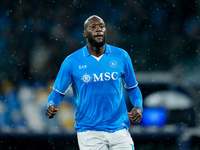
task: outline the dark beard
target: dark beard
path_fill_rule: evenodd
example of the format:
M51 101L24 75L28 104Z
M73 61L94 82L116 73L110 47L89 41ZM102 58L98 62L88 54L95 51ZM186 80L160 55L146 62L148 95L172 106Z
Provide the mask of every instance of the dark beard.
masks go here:
M102 42L98 42L94 39L92 38L88 38L89 43L93 46L96 47L102 47L105 43L105 37L104 37Z

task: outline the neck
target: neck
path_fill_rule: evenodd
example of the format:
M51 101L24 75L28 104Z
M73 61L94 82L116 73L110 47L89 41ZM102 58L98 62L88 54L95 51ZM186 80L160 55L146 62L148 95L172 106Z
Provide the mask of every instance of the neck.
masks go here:
M87 47L90 54L95 56L98 57L105 53L105 44L101 47L95 47L90 44L88 44Z

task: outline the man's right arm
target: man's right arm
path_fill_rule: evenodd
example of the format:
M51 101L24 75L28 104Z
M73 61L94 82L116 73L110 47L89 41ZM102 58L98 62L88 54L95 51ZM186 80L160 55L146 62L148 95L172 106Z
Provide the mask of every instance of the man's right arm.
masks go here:
M67 57L63 62L60 69L58 73L53 87L54 87L54 89L49 96L47 101L47 105L46 114L48 118L52 118L57 114L58 108L59 105L63 98L66 91L66 90L71 83L72 82L71 73L71 60Z
M49 119L54 117L57 113L58 109L58 107L64 96L64 95L60 93L54 89L51 93L48 98L47 104L46 115Z

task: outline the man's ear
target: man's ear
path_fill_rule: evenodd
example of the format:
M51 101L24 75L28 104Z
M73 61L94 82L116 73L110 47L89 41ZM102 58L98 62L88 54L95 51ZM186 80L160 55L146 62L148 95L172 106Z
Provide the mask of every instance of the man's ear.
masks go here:
M85 32L86 31L83 31L83 35L86 39L87 36Z

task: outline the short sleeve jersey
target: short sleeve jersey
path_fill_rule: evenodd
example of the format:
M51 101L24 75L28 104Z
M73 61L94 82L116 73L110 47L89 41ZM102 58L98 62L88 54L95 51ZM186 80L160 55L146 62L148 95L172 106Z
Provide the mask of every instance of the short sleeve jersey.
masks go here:
M137 82L135 76L131 60L128 54L125 50L106 44L105 45L105 52L99 60L93 57L89 52L86 46L76 51L67 57L63 62L60 69L55 81L54 85L54 89L63 95L69 86L72 85L73 93L75 101L77 105L77 111L75 117L76 124L75 125L75 129L79 132L90 130L97 131L102 131L113 132L125 128L129 128L129 122L125 100L123 92L123 87L128 88L133 88L137 86Z

